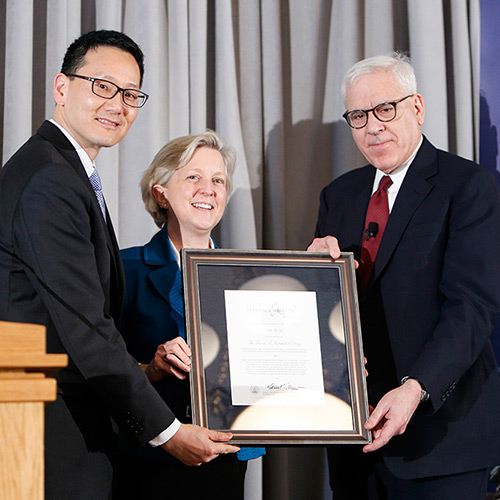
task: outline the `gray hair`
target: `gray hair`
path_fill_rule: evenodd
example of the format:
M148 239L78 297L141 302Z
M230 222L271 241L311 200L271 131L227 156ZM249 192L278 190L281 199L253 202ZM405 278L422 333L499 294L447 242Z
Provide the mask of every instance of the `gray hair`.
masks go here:
M390 55L382 55L376 56L359 61L350 68L345 75L341 88L341 94L345 105L346 103L346 95L348 90L360 77L379 70L386 70L391 71L395 79L405 94L413 94L417 93L417 84L414 70L409 57L397 51Z
M201 147L207 147L221 152L225 166L226 182L226 190L228 197L232 190L232 179L236 158L234 149L225 145L220 137L214 131L208 130L202 134L185 136L174 139L161 148L148 168L144 173L140 185L144 204L147 211L153 218L156 225L161 228L167 221L167 210L158 204L153 194L153 186L157 184L166 186L175 171L185 166L192 158L197 149Z

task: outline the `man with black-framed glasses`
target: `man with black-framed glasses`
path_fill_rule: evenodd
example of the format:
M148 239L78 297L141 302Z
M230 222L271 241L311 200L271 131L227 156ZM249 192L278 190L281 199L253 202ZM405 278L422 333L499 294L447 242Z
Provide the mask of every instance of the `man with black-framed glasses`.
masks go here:
M160 447L188 465L198 465L219 455L238 451L237 447L214 441L228 441L230 435L179 423L149 382L138 363L129 355L117 327L124 291L124 276L118 247L94 162L101 148L113 146L124 138L148 97L141 89L144 69L142 51L129 37L119 32L102 30L88 33L76 40L67 50L60 73L55 77L53 91L56 106L52 120L44 122L35 135L16 152L0 172L0 320L44 324L47 329L47 352L68 353L69 365L57 374L58 400L46 406L45 449L45 483L47 500L110 500L111 494L115 437L112 420L140 444Z
M92 92L96 95L105 99L113 99L118 92L120 92L122 100L124 104L134 108L139 108L143 107L149 97L146 93L134 88L123 89L114 83L108 80L94 78L73 73L66 73L66 76L73 78L79 78L92 82Z
M332 447L329 451L330 476L334 500L456 500L485 500L488 469L500 462L500 382L495 358L489 338L500 310L500 263L495 257L500 247L500 197L497 182L487 170L469 161L435 148L420 132L425 114L424 99L417 91L415 75L409 59L397 53L390 56L378 56L358 62L346 73L342 91L347 110L344 115L355 142L370 164L339 177L322 191L316 236L309 248L314 251L328 251L335 259L342 251L353 251L359 264L357 279L364 352L367 359L369 401L374 408L365 426L372 431L373 441L361 450L355 447Z

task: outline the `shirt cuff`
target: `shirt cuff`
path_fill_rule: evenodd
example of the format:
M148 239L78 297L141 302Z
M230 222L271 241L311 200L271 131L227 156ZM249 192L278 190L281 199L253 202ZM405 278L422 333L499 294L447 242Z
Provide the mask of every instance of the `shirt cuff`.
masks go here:
M179 429L182 424L175 418L170 426L159 434L159 435L152 439L149 443L152 447L157 447L162 445L172 438Z

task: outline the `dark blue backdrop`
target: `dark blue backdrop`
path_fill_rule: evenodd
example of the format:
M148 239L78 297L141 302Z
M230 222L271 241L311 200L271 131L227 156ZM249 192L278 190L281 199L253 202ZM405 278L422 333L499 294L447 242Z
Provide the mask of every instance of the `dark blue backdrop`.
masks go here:
M498 33L500 22L500 2L496 0L481 0L481 62L480 87L481 91L480 102L480 163L494 173L500 183L500 166L498 136L500 125L500 40ZM492 339L499 362L500 362L500 323L493 334ZM497 259L498 256L491 256Z

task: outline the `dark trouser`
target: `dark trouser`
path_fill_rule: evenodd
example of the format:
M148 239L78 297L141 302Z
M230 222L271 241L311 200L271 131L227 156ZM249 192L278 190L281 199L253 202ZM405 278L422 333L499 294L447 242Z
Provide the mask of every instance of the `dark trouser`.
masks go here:
M57 400L46 405L45 412L45 500L110 500L113 474L111 454L114 442L114 435L111 429L109 418L87 399L75 398L58 396Z
M145 500L160 499L205 500L209 499L226 500L244 500L244 481L247 465L247 461L239 461L235 455L224 455L206 464L196 467L186 466L180 463L152 461L125 456L119 457L114 482L114 500Z
M484 500L486 496L488 477L488 469L443 476L438 476L412 480L401 479L394 476L384 464L381 454L376 452L365 454L357 446L343 447L339 446L330 448L328 452L330 476L330 483L333 493L332 500L455 500L459 499L476 500Z

